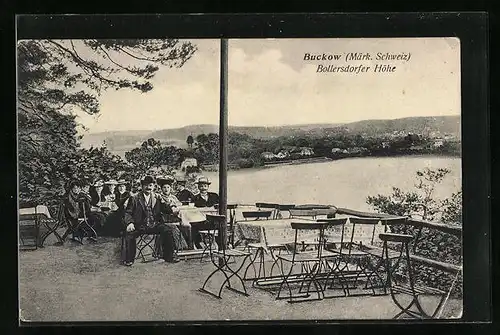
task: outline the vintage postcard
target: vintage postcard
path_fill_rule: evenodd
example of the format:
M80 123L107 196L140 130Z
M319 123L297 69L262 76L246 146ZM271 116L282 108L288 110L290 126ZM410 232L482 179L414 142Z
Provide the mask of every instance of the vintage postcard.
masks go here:
M19 241L20 321L176 321L325 320L457 319L462 316L462 230L461 95L460 40L456 38L334 38L328 39L153 39L19 40L17 45L18 81Z

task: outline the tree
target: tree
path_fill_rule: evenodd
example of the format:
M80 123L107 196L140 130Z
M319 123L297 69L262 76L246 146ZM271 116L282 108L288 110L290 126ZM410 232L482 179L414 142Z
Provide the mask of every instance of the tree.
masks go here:
M390 214L401 216L409 216L418 218L429 221L441 220L442 216L449 207L457 204L449 199L441 200L436 200L434 196L436 186L451 172L449 169L442 168L435 170L426 168L416 172L417 180L414 191L409 191L405 192L398 188L394 187L392 194L388 196L384 195L370 196L367 199L367 203L371 205L380 212ZM451 217L450 213L447 217Z
M155 168L160 168L163 163L164 159L164 148L162 147L160 142L152 138L150 138L142 143L140 147L135 148L125 153L125 157L127 161L133 166L134 171L140 174L147 173L150 169Z
M188 145L189 149L190 147L191 149L194 142L193 136L191 135L190 134L187 138L187 141L186 141Z
M153 89L151 80L159 69L159 65L170 67L181 67L196 52L196 47L190 43L173 39L161 40L93 40L25 40L18 42L18 103L19 175L20 187L19 194L21 201L37 199L45 202L61 194L69 177L66 167L71 164L71 160L79 146L77 132L76 114L81 112L93 115L99 112L99 97L104 90L126 88L145 93Z

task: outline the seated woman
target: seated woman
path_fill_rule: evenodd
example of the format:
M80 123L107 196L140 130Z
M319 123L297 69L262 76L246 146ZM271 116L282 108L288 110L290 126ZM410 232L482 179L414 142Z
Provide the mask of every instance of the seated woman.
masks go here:
M161 195L161 202L164 206L162 208L162 216L165 223L179 223L179 226L174 229L174 242L176 250L182 250L188 247L186 240L191 241L191 227L186 225L182 225L179 216L179 211L178 207L182 205L175 195L172 192L172 186L174 179L169 176L162 178L157 178L157 184L161 190L160 197Z
M113 179L112 179L104 183L105 184L102 193L106 202L110 203L115 202L117 181ZM113 209L115 208L110 208Z
M90 189L91 203L92 206L96 207L100 207L101 204L106 201L105 196L103 193L104 188L104 184L102 180L97 180L94 184Z
M212 192L208 192L209 186L211 183L207 177L202 176L198 179L197 184L198 188L200 192L194 196L194 203L195 207L214 207L214 205L219 204L219 197L217 193Z
M69 233L72 232L72 240L77 241L83 239L85 233L83 224L78 228L79 219L83 218L89 214L90 214L90 204L91 200L90 196L80 191L82 186L79 181L73 180L70 183L67 191L63 198L61 205L59 219L73 229L68 229L62 237L62 242L57 244L63 244ZM95 241L94 237L89 237L89 239ZM91 219L88 223L92 226Z
M91 188L90 187L91 206L95 208L100 208L106 201L104 190L104 184L102 180L97 180ZM107 214L100 212L97 210L92 210L89 214L89 218L93 223L94 228L98 234L102 234L104 231L104 225L106 221Z

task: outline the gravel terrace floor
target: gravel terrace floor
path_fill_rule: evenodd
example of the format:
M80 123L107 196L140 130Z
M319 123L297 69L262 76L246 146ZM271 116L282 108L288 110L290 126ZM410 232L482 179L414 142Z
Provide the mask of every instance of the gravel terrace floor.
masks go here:
M78 245L68 241L63 247L53 245L54 241L48 238L45 248L32 251L20 251L20 307L21 319L25 321L197 321L244 320L288 320L390 319L399 311L389 296L336 298L319 301L290 304L282 300L278 301L268 292L247 286L250 296L246 297L225 289L221 300L197 291L214 267L210 262L201 263L197 260L189 260L167 265L161 261L146 263L136 262L133 267L125 267L119 264L120 239L101 238L97 244ZM443 318L460 317L462 306L462 300L449 299L443 312ZM428 303L435 307L436 301L431 297Z

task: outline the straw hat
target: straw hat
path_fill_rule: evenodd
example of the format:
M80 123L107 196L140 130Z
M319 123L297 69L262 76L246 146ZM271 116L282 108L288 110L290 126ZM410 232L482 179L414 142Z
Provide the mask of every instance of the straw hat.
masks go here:
M126 185L127 183L128 182L124 179L120 179L117 181L117 185Z
M106 182L105 181L105 185L118 185L118 182L116 180L112 179L110 180Z
M204 176L200 176L202 177L198 178L197 184L205 184L209 185L211 184L210 180L206 177Z

